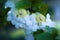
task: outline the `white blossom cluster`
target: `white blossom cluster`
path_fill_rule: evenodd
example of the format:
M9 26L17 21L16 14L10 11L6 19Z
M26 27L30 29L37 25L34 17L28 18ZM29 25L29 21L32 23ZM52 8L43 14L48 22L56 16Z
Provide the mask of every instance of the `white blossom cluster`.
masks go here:
M47 13L46 17L38 12L34 13L33 13L30 15L29 16L30 12L28 10L22 9L17 10L19 9L15 9L15 7L14 3L10 0L8 0L5 5L5 8L10 7L11 9L7 14L7 21L9 21L14 25L16 25L14 26L18 29L19 28L24 28L25 30L24 29L26 36L26 40L34 40L34 38L32 34L30 33L37 31L37 29L43 29L43 31L46 26L53 27L55 26L55 24L52 20L51 22L50 15L48 14Z
M35 31L37 31L37 29L44 29L44 27L49 26L50 27L54 27L55 23L54 25L54 22L51 21L49 13L48 15L47 13L46 18L41 14L39 12L33 13L30 15L29 16L30 12L28 10L22 9L18 9L20 10L15 9L15 6L13 2L11 1L7 1L5 7L6 8L7 7L11 7L11 10L8 12L7 17L8 22L9 21L14 25L15 25L16 28L20 28L19 27L26 29L24 30L27 30L28 33Z
M8 14L7 19L9 22L10 20L12 24L15 25L16 28L19 28L20 27L25 29L29 31L29 30L32 31L37 31L35 30L39 29L39 27L36 22L34 15L35 14L30 15L26 14L25 17L23 17L25 13L28 13L23 9L21 9L18 13L16 9L16 12L10 13L9 11ZM20 11L20 15L19 13ZM23 12L24 11L26 12Z

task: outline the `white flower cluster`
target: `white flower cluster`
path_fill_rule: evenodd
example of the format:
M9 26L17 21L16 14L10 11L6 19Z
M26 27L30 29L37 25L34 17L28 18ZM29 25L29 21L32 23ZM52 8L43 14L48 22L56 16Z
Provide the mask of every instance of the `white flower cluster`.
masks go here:
M37 29L43 29L47 26L53 27L55 25L54 22L51 21L50 16L51 15L47 14L46 18L41 14L39 12L33 13L30 15L29 16L30 12L24 9L18 9L20 10L15 9L15 6L13 2L9 1L7 1L5 7L6 8L7 7L11 7L11 9L8 13L7 15L7 19L9 22L10 20L12 24L15 25L16 28L20 28L19 27L23 28L28 31L28 33L32 32L33 31L37 31Z
M26 40L34 40L34 38L32 34L30 33L37 31L37 29L43 29L43 31L46 26L53 27L55 26L54 22L51 21L50 16L49 14L46 15L46 19L45 16L39 13L40 12L33 13L30 15L29 16L30 12L28 10L22 9L17 10L19 9L15 9L15 6L13 2L8 0L5 5L5 8L10 7L11 7L11 10L8 12L7 17L7 21L9 21L14 25L16 25L14 26L18 29L20 27L26 29L24 30L26 35Z
M39 28L37 24L35 19L34 14L30 15L28 15L26 10L24 9L19 9L21 10L16 10L12 13L11 14L9 10L7 19L9 22L10 20L12 24L15 25L16 28L20 28L19 27L26 29L26 30L35 31Z

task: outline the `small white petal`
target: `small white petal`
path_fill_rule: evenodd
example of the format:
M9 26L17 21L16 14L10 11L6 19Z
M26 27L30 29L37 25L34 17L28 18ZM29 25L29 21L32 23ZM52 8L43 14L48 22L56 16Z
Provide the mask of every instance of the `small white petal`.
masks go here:
M16 20L12 19L11 22L14 26L15 25L17 24Z
M38 28L39 30L39 26L35 25L33 26L32 27L32 31L35 31L33 32L37 31Z
M35 25L37 23L35 17L33 13L30 17L30 21L31 20L33 25Z
M50 15L48 14L47 13L46 21L46 25L51 26L49 27L54 27L55 25L55 23L50 19Z
M5 4L6 7L14 7L14 3L12 1L8 0Z
M18 22L23 23L25 23L25 20L19 17L17 18L16 18Z
M7 12L10 13L11 13L11 11Z
M18 23L14 26L17 28L20 28L18 27L23 28L25 27L25 25L21 23Z
M17 25L15 25L15 28L19 29L19 26Z
M11 16L8 16L7 19L7 21L11 21L12 20Z

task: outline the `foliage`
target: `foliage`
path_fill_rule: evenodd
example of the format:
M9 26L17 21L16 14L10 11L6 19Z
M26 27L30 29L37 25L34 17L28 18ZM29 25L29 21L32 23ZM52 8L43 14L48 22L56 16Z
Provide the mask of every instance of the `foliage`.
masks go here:
M5 26L7 22L6 20L6 16L7 12L11 9L8 7L9 8L4 8L5 4L5 3L7 0L2 1L4 0L0 0L0 26L1 28L4 24Z
M16 8L18 9L22 8L30 10L30 12L39 12L43 14L44 15L46 15L48 9L48 5L45 3L41 1L43 0L20 0L20 1L16 3Z
M37 30L37 31L33 33L35 40L56 40L56 37L58 36L57 31L55 28L46 27L46 29L43 31L41 30L40 31ZM38 33L39 32L39 33Z

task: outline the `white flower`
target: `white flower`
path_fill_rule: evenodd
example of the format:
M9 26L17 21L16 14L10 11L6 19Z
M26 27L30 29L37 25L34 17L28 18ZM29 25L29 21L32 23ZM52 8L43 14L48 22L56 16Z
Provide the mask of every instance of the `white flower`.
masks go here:
M37 27L39 29L43 28L43 26L42 26L42 22L45 22L45 16L38 12L32 14L34 14L35 19L33 20L33 17L32 19L34 24L35 23L35 25L37 25ZM35 20L35 21L34 21Z
M50 19L50 15L48 13L46 16L46 22L42 22L42 26L45 27L47 26L51 27L55 27L55 23Z
M32 26L32 23L29 17L31 17L29 15L24 18L24 19L26 23L27 26Z
M16 25L17 24L16 20L13 19L12 21L11 19L11 23L14 25Z
M31 17L29 17L32 22L33 25L37 24L37 22L35 18L35 15L33 14L31 15L29 16Z
M5 4L5 8L9 7L14 8L15 8L15 6L12 0L7 0L7 2Z
M36 22L34 15L32 13L32 15L25 17L26 24L27 26L28 31L29 29L34 32L35 30L36 32L38 28L39 28Z
M8 15L7 20L7 21L11 21L12 20L10 15L9 17Z
M13 17L13 12L15 8L15 4L11 1L13 0L7 0L7 2L5 4L5 8L10 7L11 9L7 14L7 21L11 21L13 19L12 15Z
M37 24L40 24L40 26L42 22L45 22L45 16L38 12L35 13L35 18L37 22Z
M21 11L19 10L17 10L12 12L8 12L7 19L9 22L10 20L12 24L15 25L16 28L20 28L18 27L24 28L25 26L25 22L24 18L20 17L21 16L20 13L20 11L23 17L23 14L27 14L26 13L24 9L21 9ZM24 10L24 13L23 11ZM18 15L18 16L17 17L17 15Z
M37 24L32 26L32 31L35 32L37 31L38 28L39 30L39 26Z

